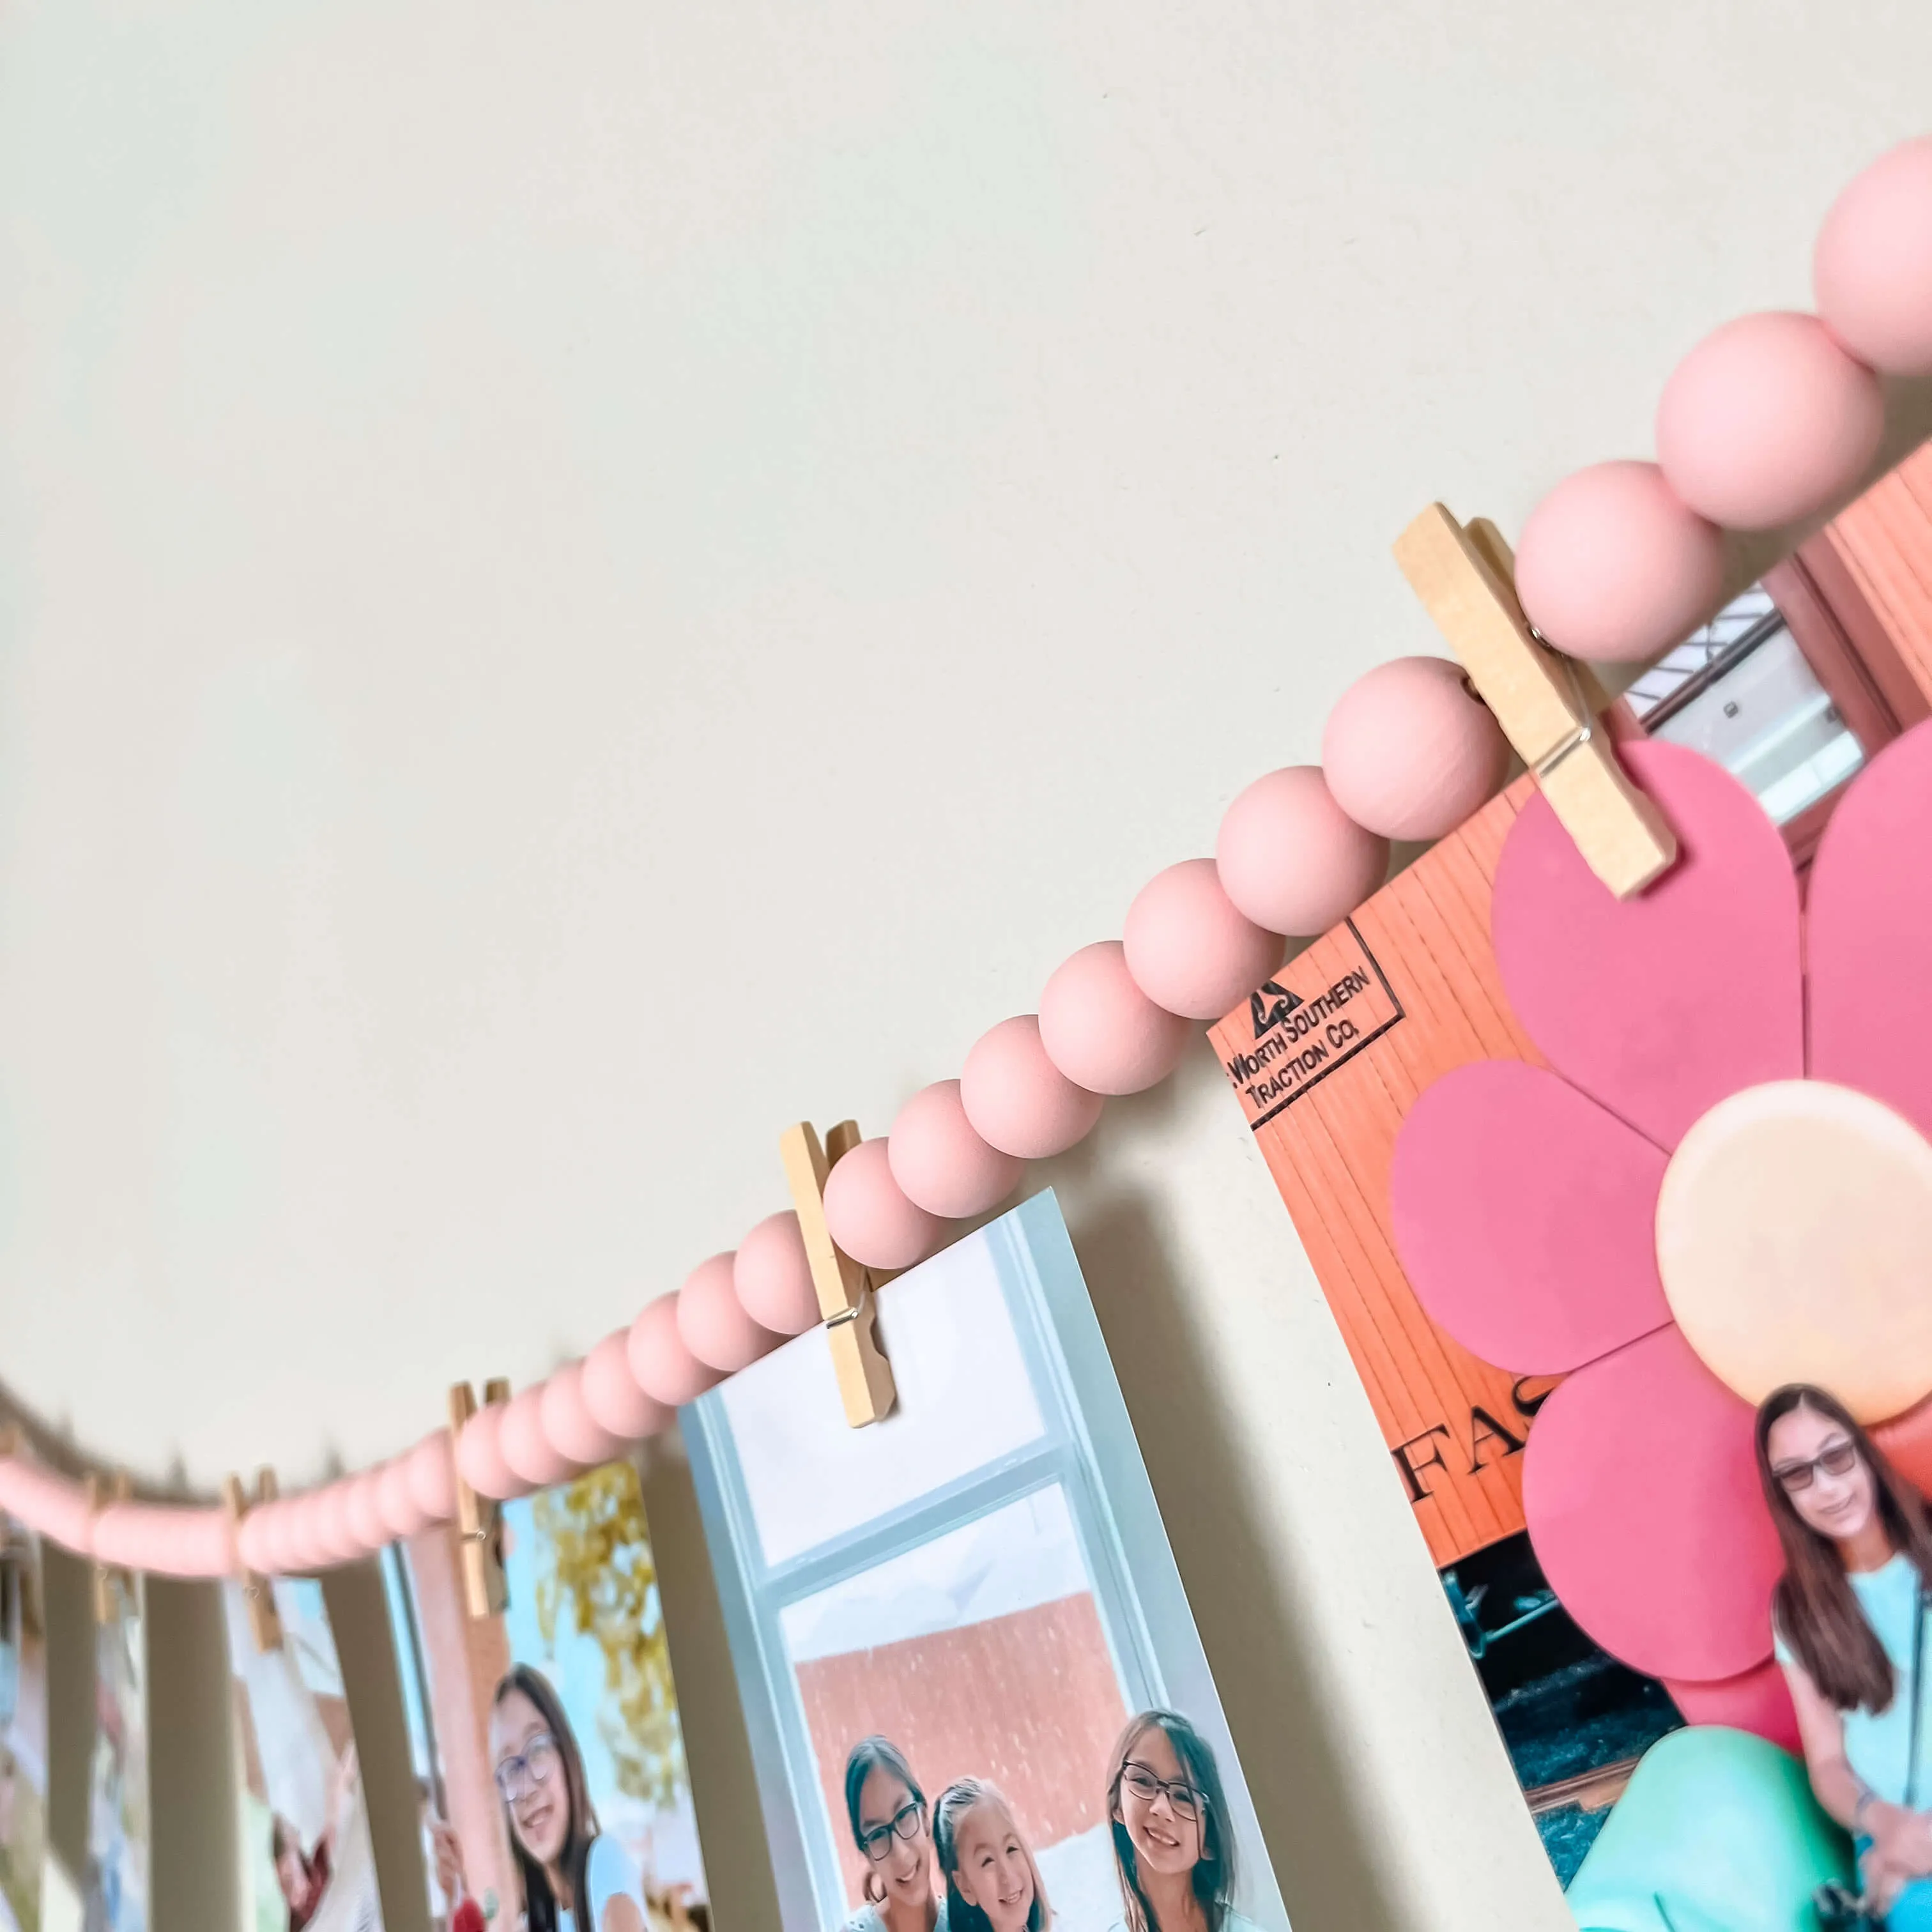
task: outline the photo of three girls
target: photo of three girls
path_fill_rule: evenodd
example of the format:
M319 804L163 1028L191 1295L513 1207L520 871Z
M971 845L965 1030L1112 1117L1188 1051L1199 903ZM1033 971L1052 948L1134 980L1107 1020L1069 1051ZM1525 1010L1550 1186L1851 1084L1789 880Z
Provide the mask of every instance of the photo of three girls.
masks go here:
M905 1754L887 1738L873 1736L854 1745L848 1758L844 1784L849 1828L866 1863L865 1903L841 1932L1090 1932L1106 1929L1066 1925L1055 1916L1022 1824L996 1785L967 1777L948 1785L930 1804ZM1222 1781L1212 1750L1189 1720L1168 1710L1148 1710L1132 1718L1120 1736L1106 1768L1106 1806L1122 1906L1112 1932L1254 1932L1234 1904L1238 1870Z

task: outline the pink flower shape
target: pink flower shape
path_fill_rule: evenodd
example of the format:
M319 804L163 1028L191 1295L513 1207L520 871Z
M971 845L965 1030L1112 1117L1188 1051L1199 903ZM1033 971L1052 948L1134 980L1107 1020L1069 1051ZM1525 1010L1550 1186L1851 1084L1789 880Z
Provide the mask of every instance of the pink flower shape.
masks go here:
M1754 1472L1752 1404L1778 1380L1826 1382L1870 1420L1899 1414L1932 1388L1932 724L1889 746L1841 800L1816 856L1804 911L1786 846L1754 798L1714 764L1664 743L1626 746L1627 764L1679 835L1679 863L1644 896L1620 904L1594 878L1540 796L1513 827L1495 880L1491 934L1509 1000L1550 1065L1480 1062L1449 1073L1418 1099L1398 1140L1390 1177L1395 1239L1405 1269L1431 1318L1482 1358L1514 1372L1565 1376L1538 1414L1523 1463L1524 1509L1538 1559L1567 1610L1606 1651L1670 1683L1690 1714L1780 1728L1768 1607L1781 1558Z

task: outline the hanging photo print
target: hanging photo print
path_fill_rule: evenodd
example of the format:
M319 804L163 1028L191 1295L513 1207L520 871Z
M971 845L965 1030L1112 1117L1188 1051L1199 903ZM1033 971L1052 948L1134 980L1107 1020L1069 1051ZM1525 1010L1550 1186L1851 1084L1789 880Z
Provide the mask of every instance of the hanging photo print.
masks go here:
M500 1617L472 1620L467 1613L454 1539L441 1527L389 1548L383 1564L417 1774L433 1922L449 1932L681 1932L709 1925L707 1893L651 1542L635 1469L616 1462L503 1507L506 1609Z
M272 1584L284 1641L270 1651L256 1648L240 1584L224 1584L236 1723L241 1757L241 1833L247 1889L245 1925L252 1932L380 1932L382 1917L370 1830L340 1664L320 1582L280 1577Z
M1684 856L1644 894L1619 902L1596 880L1528 777L1492 800L1220 1022L1211 1035L1381 1422L1390 1480L1412 1508L1548 1852L1581 1924L1809 1927L1839 1888L1932 1912L1921 1814L1932 1799L1932 1700L1915 1611L1932 1577L1924 1491L1932 1481L1932 665L1919 630L1867 591L1932 573L1932 452L1921 452L1642 680L1613 720L1627 768L1675 832Z
M105 1584L109 1614L99 1620L96 1630L95 1733L90 1770L87 1877L83 1909L83 1932L147 1932L149 1920L150 1837L145 1588L140 1577L114 1575Z
M46 1661L39 1539L8 1517L0 1516L0 1902L14 1923L9 1932L38 1932L40 1924L43 1865L45 1858L48 1744Z
M1047 1192L892 1281L877 1298L877 1328L898 1390L892 1412L862 1429L847 1426L824 1335L809 1330L730 1379L686 1412L685 1427L747 1721L784 1924L836 1928L939 1923L956 1932L1084 1932L1202 1922L1226 1932L1286 1932L1288 1920L1104 1341L1054 1196Z

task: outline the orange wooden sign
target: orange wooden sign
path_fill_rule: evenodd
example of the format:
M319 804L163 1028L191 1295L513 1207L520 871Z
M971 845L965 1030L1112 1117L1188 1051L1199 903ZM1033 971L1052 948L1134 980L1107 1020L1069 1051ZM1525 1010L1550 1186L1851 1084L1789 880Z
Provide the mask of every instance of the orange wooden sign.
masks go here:
M1509 1058L1544 1064L1504 1000L1490 946L1489 914L1493 874L1508 830L1534 788L1526 776L1497 796L1213 1028L1210 1036L1268 1162L1382 1426L1387 1445L1438 1568L1522 1529L1520 1454L1535 1407L1554 1382L1518 1378L1481 1361L1436 1328L1420 1306L1396 1258L1390 1230L1388 1175L1396 1138L1408 1108L1424 1090L1451 1069L1476 1059Z

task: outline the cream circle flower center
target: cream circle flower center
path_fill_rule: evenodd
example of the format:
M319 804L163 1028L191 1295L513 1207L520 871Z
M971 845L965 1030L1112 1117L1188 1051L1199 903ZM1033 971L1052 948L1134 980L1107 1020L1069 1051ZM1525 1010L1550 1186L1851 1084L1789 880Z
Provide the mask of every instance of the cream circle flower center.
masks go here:
M1664 1290L1684 1335L1707 1366L1737 1394L1754 1404L1780 1383L1802 1381L1829 1389L1868 1423L1898 1414L1932 1390L1932 1144L1908 1120L1869 1096L1826 1082L1801 1080L1763 1084L1727 1096L1692 1125L1670 1161L1660 1192L1656 1220L1657 1253Z

